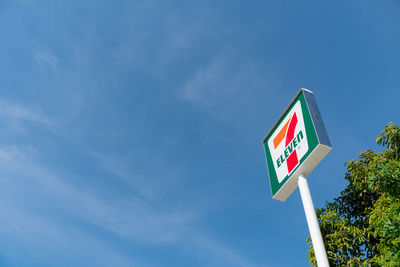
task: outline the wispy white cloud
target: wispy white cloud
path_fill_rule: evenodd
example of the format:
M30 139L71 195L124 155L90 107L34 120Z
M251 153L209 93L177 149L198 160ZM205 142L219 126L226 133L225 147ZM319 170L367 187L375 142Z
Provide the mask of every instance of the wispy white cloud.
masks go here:
M180 97L202 109L218 117L225 118L231 114L234 106L243 108L248 101L248 90L255 78L251 76L256 72L253 66L248 61L246 65L237 64L234 59L230 58L229 53L222 52L217 55L207 64L197 69L177 92Z
M49 71L56 72L58 69L58 58L48 50L46 49L38 49L34 52L34 56L37 63L42 71Z
M254 263L243 257L240 253L223 242L217 240L211 236L201 231L192 229L192 231L188 231L185 242L193 246L194 246L197 251L198 257L202 258L206 266L223 266L221 265L230 266L255 267L267 266L265 265L259 265Z
M2 257L11 262L16 262L21 257L26 257L38 261L39 265L49 265L67 266L79 264L83 260L91 262L88 266L148 266L142 262L126 257L105 242L95 237L80 229L60 223L47 217L22 207L5 205L0 205L0 212L7 215L0 218L1 232L3 236L8 236L1 245L3 253L8 253ZM69 261L55 264L56 258L65 258ZM46 253L51 255L55 258L43 257Z
M197 69L181 88L176 93L180 98L190 103L198 109L205 113L212 118L217 120L225 126L234 127L238 124L237 110L242 110L241 114L245 114L251 108L248 92L248 87L252 78L251 77L252 67L248 65L246 66L237 66L233 60L229 58L228 54L221 53L213 58L208 64ZM234 125L230 124L234 121Z
M13 103L4 101L0 101L0 121L2 121L8 125L12 127L20 127L22 123L29 122L35 123L43 125L47 127L54 127L56 123L49 117L41 112L37 110L32 109Z
M196 221L204 219L207 215L203 209L210 209L210 207L199 206L191 201L189 205L183 206L178 203L171 203L166 208L166 203L161 203L166 192L162 192L157 190L151 192L147 191L150 186L163 188L158 183L162 184L162 179L147 176L141 177L136 177L131 169L129 172L126 166L126 159L112 155L104 155L97 153L92 153L105 169L127 182L130 186L143 193L146 199L140 198L133 200L129 199L130 205L126 209L134 212L139 217L133 216L124 217L118 216L113 216L113 221L109 226L116 232L122 236L146 243L158 243L167 246L173 246L179 249L193 254L193 256L201 259L208 266L216 266L227 263L234 266L256 266L242 256L223 241L219 241L196 225ZM164 169L158 160L157 168L162 168L161 178L169 176L168 171ZM161 206L167 210L173 210L168 212L162 211ZM179 182L175 181L175 187L179 187ZM133 181L137 178L141 181ZM141 232L140 236L135 232Z
M161 159L155 155L149 155L147 151L139 150L129 157L124 157L116 153L107 153L107 154L91 151L90 154L99 164L103 171L124 182L126 185L131 187L133 191L146 199L153 201L160 201L162 198L167 196L179 183L179 170L171 168L165 164L163 159Z
M178 203L163 203L169 187L179 186L179 177L174 170L165 166L158 159L148 160L152 157L145 157L147 162L146 168L159 169L161 172L139 172L130 166L133 162L115 154L88 153L103 167L104 175L112 175L142 194L141 196L133 195L117 198L105 198L102 191L90 191L80 187L79 183L64 174L55 171L43 164L40 152L35 150L32 146L2 145L0 149L0 180L1 210L11 215L0 221L3 226L1 231L22 243L36 246L33 241L22 241L30 236L40 236L49 244L57 242L65 249L76 249L76 257L83 257L78 246L74 248L73 243L78 243L82 246L91 246L94 251L89 257L99 254L107 258L110 265L127 266L132 263L132 259L119 251L100 236L86 231L82 225L88 224L127 241L145 245L170 246L183 250L189 246L195 248L190 252L200 257L208 255L204 262L229 262L238 266L253 266L222 241L218 241L194 225L199 216L207 216L194 205L183 206ZM55 124L52 119L40 112L7 102L0 102L0 120L22 124L29 122L51 127ZM64 219L69 217L78 219L80 224L70 224ZM65 218L61 219L52 214L61 212ZM146 263L136 265L145 267Z
M183 87L179 92L182 97L188 101L208 106L209 107L219 102L233 92L238 89L238 76L240 76L240 69L233 66L234 64L230 58L224 52L217 55L207 64L198 68L186 82Z
M182 97L188 101L197 102L202 102L209 103L217 94L222 93L230 89L222 84L223 72L223 63L217 60L208 65L202 69L198 70L194 75L184 86L181 92Z
M124 238L140 240L144 242L151 243L168 242L173 240L176 231L180 224L190 219L190 214L177 212L164 212L139 199L134 198L126 199L104 199L95 197L88 192L80 190L77 186L69 183L64 179L48 171L44 168L37 165L33 159L35 153L31 147L21 148L13 146L0 148L0 161L3 167L0 167L0 170L14 177L13 180L8 180L16 189L25 190L25 186L35 188L36 192L40 192L40 197L58 203L51 208L61 209L78 216L86 221L115 233Z
M1 196L0 210L7 215L0 220L2 226L0 231L22 243L31 245L37 241L32 240L28 242L27 237L40 236L40 240L44 243L40 246L46 248L49 244L56 243L68 250L91 244L96 251L87 252L83 249L76 252L78 258L88 253L87 257L102 258L111 258L119 262L133 263L131 259L126 257L100 237L89 233L81 226L88 223L113 234L123 239L147 244L175 242L176 235L181 224L188 220L187 215L178 213L164 213L148 204L134 199L104 199L100 197L96 197L63 179L40 166L37 162L36 152L30 147L2 146L0 150ZM53 214L63 213L64 220L69 217L74 218L79 218L80 224L70 225ZM123 266L129 266L132 264L116 264Z

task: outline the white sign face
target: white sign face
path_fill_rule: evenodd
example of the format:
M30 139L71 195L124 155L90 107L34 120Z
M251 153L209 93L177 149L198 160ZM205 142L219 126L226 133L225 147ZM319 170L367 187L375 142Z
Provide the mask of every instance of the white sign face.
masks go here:
M313 93L306 89L301 89L293 99L289 105L263 140L266 156L270 184L273 198L283 201L297 188L297 181L300 174L306 177L312 171L331 149L331 145L316 102Z
M302 110L300 101L297 102L282 121L276 131L271 137L268 142L269 149L270 149L274 167L277 175L278 182L281 183L284 178L289 175L299 164L308 151L308 144Z

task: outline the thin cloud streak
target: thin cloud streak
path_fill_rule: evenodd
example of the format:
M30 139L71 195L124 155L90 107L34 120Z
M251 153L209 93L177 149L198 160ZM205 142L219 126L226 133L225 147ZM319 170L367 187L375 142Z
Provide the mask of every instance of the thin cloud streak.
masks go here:
M223 58L216 58L211 62L203 68L197 70L190 80L188 80L179 93L185 100L196 103L205 104L212 104L212 101L215 101L217 96L223 94L233 89L225 84L223 84L225 80L224 79L226 68Z
M201 254L209 254L214 258L220 261L227 261L239 266L256 266L247 262L225 245L214 240L206 234L193 227L196 216L196 211L187 212L183 211L165 212L145 200L138 198L106 200L93 196L73 185L68 183L35 162L38 153L30 147L2 146L0 150L0 169L4 175L0 180L3 184L1 193L7 201L0 204L0 209L11 215L2 220L3 226L8 225L2 231L12 235L18 240L34 233L48 238L50 243L62 240L62 243L80 240L85 244L90 243L96 244L96 250L104 250L105 241L95 235L86 234L82 237L83 229L69 225L57 218L50 215L61 211L66 216L78 217L82 222L90 223L123 239L149 245L156 244L175 247L181 249L189 245L196 247ZM109 248L112 258L116 261L124 262L125 255L118 253L114 248ZM19 199L20 194L25 196L23 200ZM48 212L43 212L43 207Z
M161 243L171 241L175 235L175 226L179 228L179 224L183 223L189 219L188 215L177 213L163 213L152 207L139 199L120 200L120 199L107 201L90 195L86 192L80 190L75 186L64 181L42 167L38 166L24 150L16 147L0 148L0 161L2 165L1 169L10 176L19 177L15 179L9 178L7 182L15 189L23 191L26 190L25 185L28 184L37 192L41 192L39 196L26 196L27 198L32 197L38 197L42 199L47 199L53 202L51 208L63 210L110 231L122 237L130 239L140 240L147 243Z
M200 256L206 258L206 262L213 266L220 265L222 260L224 265L229 264L230 266L255 267L268 267L265 265L260 265L253 263L241 256L238 252L231 248L227 245L218 241L207 235L203 232L195 230L188 233L188 237L191 239L186 241L199 248L200 250Z
M49 126L53 126L55 123L48 117L40 112L36 111L30 110L20 105L11 103L10 102L0 101L0 119L2 119L6 121L26 121L38 123L43 124Z
M49 70L53 72L57 72L58 68L58 58L53 54L50 51L42 49L37 49L34 54L35 58L36 61L42 71L47 71Z

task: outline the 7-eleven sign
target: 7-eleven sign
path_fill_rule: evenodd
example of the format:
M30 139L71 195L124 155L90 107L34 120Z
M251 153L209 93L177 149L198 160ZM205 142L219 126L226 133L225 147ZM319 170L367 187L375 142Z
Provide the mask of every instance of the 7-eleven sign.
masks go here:
M330 150L331 146L316 103L314 95L312 92L306 89L301 89L277 122L263 140L265 149L268 169L273 198L284 201L297 187L297 178L299 174L308 175L311 171Z

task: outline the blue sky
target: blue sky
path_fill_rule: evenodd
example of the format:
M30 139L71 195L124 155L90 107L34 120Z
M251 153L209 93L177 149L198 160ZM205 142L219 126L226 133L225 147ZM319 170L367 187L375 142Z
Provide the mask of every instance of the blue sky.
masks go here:
M301 86L314 91L334 149L308 178L315 206L319 207L336 197L346 184L344 162L357 157L359 152L370 147L379 149L373 141L387 122L399 123L400 75L400 5L397 1L159 1L47 1L21 0L0 2L0 81L0 266L308 266L306 237L308 230L298 190L285 202L272 200L268 181L262 139Z

